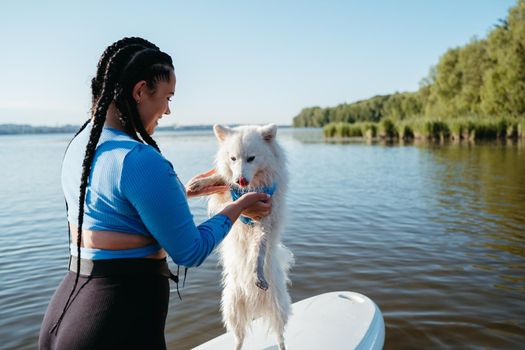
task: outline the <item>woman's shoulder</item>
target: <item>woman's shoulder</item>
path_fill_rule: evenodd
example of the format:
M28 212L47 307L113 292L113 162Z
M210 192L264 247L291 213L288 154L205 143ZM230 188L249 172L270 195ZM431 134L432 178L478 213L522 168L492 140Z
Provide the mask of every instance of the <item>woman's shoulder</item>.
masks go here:
M147 144L137 144L133 149L129 151L124 160L122 166L121 187L125 193L136 193L137 189L142 194L146 192L157 193L156 191L164 192L174 184L178 185L182 189L184 188L177 175L172 164L165 158L153 147Z
M166 160L159 151L158 151L151 145L139 142L137 142L130 146L130 150L127 157L132 158L139 161L166 161Z
M124 167L130 170L138 170L142 172L153 172L161 170L167 171L175 176L175 172L173 166L164 156L151 145L142 143L136 143L127 153L124 160Z

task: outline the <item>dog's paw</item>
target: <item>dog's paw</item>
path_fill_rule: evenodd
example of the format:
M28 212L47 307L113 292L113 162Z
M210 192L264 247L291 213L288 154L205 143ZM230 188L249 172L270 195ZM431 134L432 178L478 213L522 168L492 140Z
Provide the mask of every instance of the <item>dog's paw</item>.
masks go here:
M208 178L203 178L199 179L193 179L189 181L186 185L186 187L187 191L194 192L198 192L209 186L213 185L213 182Z
M261 289L265 291L269 288L269 286L267 282L263 280L260 280L256 282L256 286Z
M201 180L203 179L198 179L196 180L192 180L186 184L186 187L187 191L194 192L201 190L206 187L206 181Z
M185 186L187 191L192 192L198 192L208 187L215 186L223 186L227 184L218 176L213 175L206 177L196 177L191 179Z

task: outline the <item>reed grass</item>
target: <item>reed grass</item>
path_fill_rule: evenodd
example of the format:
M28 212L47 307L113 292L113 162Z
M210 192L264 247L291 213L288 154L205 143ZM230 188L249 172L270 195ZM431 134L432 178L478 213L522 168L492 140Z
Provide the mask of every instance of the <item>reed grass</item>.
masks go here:
M381 120L379 124L379 136L382 138L392 139L398 137L398 130L396 126L392 120L388 118Z
M377 138L390 139L400 138L404 140L417 139L423 139L435 141L452 140L483 140L506 139L517 139L525 137L525 118L509 117L488 118L475 117L453 118L448 119L430 118L416 118L401 120L384 119L377 123L366 122L354 123L331 123L326 125L323 130L326 138L346 138L363 137L369 139Z

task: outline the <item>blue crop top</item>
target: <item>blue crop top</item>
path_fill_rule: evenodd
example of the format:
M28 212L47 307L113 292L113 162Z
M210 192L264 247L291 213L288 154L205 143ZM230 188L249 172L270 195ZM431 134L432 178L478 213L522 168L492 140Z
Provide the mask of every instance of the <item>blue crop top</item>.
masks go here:
M95 154L86 192L83 228L93 230L107 230L153 237L158 243L139 248L116 250L81 248L81 257L95 260L137 257L144 257L164 248L175 263L187 267L200 265L231 229L232 223L228 216L217 214L198 226L194 224L193 217L189 209L184 186L178 178L171 163L152 147L134 140L122 131L104 126ZM92 124L90 123L78 136L74 138L66 152L62 166L62 187L68 206L68 222L78 224L78 203L82 163ZM72 243L70 249L72 255L77 255L77 246Z

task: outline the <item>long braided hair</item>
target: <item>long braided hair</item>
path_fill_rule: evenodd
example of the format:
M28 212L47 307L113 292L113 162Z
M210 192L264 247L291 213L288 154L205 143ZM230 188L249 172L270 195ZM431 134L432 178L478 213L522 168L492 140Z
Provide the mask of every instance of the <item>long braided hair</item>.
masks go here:
M80 272L82 228L84 213L84 207L89 176L97 145L101 135L106 118L107 111L111 103L115 102L119 118L129 136L140 142L145 142L153 147L160 153L160 150L156 143L146 131L141 121L135 101L132 96L132 90L137 82L144 80L148 88L153 91L159 81L169 81L173 69L173 64L170 56L162 52L155 46L144 39L136 38L125 38L107 48L101 58L97 70L97 75L92 81L92 89L94 105L92 109L92 118L86 122L76 134L77 136L92 120L93 124L82 165L82 173L80 183L79 207L77 237L77 269L75 281L71 292L67 300L61 315L50 331L57 331L70 302L78 283ZM103 77L99 75L99 70L105 66ZM132 39L141 42L135 43L123 42ZM138 138L137 131L141 136L143 141ZM145 47L144 43L153 48Z
M93 114L96 107L96 103L100 96L108 62L115 53L122 48L129 45L140 45L144 48L150 48L158 50L160 49L154 44L145 39L138 37L126 37L117 41L105 49L99 60L95 76L92 78L91 83L92 99L91 114ZM91 116L80 128L73 137L73 139L84 130L91 120ZM132 133L131 130L127 130L128 135ZM123 127L125 123L121 120Z
M122 39L117 41L111 45L106 48L101 57L98 63L97 68L96 75L92 79L91 83L92 97L92 108L94 108L98 99L100 96L107 66L109 60L117 51L126 46L134 44L135 45L140 45L146 48L150 48L158 50L160 49L157 46L150 42L142 38L138 37L126 37Z
M132 96L132 92L133 88L137 82L144 80L149 90L154 92L157 81L169 81L171 73L173 69L173 64L170 56L158 50L146 48L140 51L132 57L129 63L124 69L121 80L115 85L115 102L119 115L119 119L130 136L136 138L135 129L139 134L143 141L153 147L160 153L160 150L154 139L147 133L141 121L136 102Z

